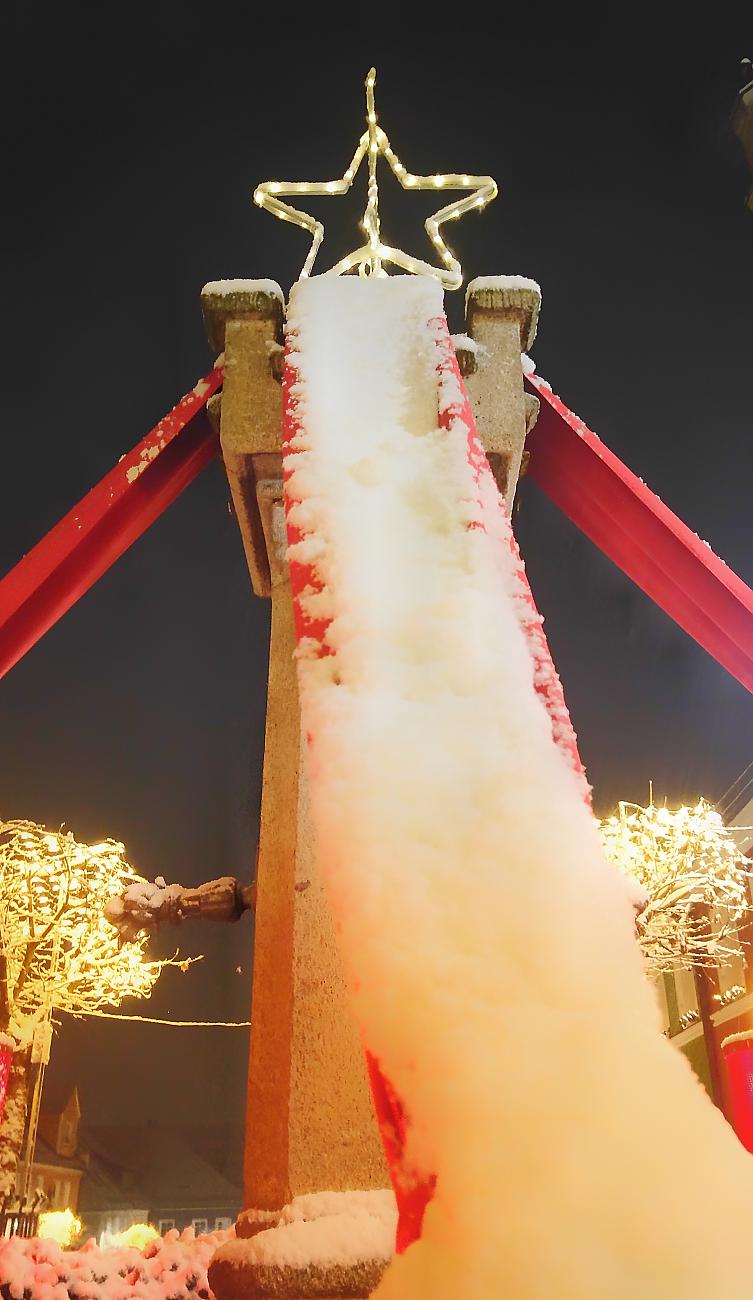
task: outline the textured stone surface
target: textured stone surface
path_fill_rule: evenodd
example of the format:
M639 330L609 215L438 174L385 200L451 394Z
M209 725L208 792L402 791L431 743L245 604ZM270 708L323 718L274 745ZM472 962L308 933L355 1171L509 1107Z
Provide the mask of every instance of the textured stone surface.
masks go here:
M521 462L531 409L525 400L520 352L531 346L538 318L540 296L534 289L509 286L502 288L485 288L469 292L466 313L467 334L479 345L475 370L467 375L466 384L480 439L485 449L499 488L510 510L520 472Z
M263 1210L277 1210L298 1194L314 1191L384 1188L388 1177L366 1075L364 1055L352 1016L331 915L317 867L301 753L299 709L294 658L295 640L287 564L281 464L281 389L272 367L279 368L278 309L272 297L267 316L224 289L212 309L223 314L225 373L220 425L221 448L255 593L273 599L259 851L245 1158L245 1203Z
M224 1300L306 1300L309 1296L321 1300L360 1300L370 1295L377 1287L386 1267L384 1261L371 1261L348 1265L295 1267L262 1265L254 1262L243 1263L237 1259L230 1259L220 1250L210 1265L208 1274L211 1289Z
M211 346L219 353L225 348L225 327L228 320L238 321L245 319L271 320L275 327L275 339L281 341L284 316L284 306L278 286L264 281L222 281L207 284L202 291L201 302L205 328Z
M478 316L490 313L500 313L506 320L517 319L520 328L521 350L527 352L532 347L536 334L541 300L541 296L537 289L518 285L500 285L498 286L469 287L466 306L466 321L469 335L475 340L474 325Z
M215 325L221 311L226 372L220 420L222 451L255 592L272 597L272 623L260 838L245 1163L245 1202L262 1210L276 1211L294 1196L310 1191L380 1188L388 1181L369 1091L363 1055L351 1014L330 912L317 868L301 745L291 601L286 561L280 449L281 391L271 365L279 363L279 309L270 303L268 315L225 292L216 307ZM520 357L523 333L528 344L537 308L528 290L509 289L505 298L469 302L468 333L482 346L473 365L469 354L467 383L479 430L501 487L510 501L517 480L527 421ZM249 1295L362 1295L369 1291L341 1291L327 1276L310 1279L320 1290L285 1290L245 1291ZM279 1280L258 1278L255 1286L276 1286ZM222 1290L222 1300L231 1300L234 1292ZM251 1216L242 1231L252 1231Z
M253 1209L245 1209L239 1215L235 1226L236 1236L241 1239L250 1239L259 1233L276 1226L281 1222L281 1211L268 1211Z

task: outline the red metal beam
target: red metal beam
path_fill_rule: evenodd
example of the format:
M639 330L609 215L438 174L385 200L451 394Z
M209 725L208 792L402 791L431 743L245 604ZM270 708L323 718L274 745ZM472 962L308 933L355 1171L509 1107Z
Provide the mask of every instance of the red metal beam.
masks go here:
M207 400L222 386L222 368L215 368L190 391L24 558L0 581L0 677L4 675L142 534L210 462L218 451L218 442L205 410Z
M679 625L752 693L753 689L753 591L635 475L599 439L551 390L545 381L533 373L525 379L541 401L541 412L527 443L530 453L527 473L564 513Z

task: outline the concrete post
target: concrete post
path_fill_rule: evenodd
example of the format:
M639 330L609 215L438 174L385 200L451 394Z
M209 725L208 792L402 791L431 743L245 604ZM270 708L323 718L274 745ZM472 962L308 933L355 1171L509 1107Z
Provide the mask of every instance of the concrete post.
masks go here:
M488 286L488 281L470 285L466 303L466 332L478 347L468 365L466 384L478 432L501 493L510 509L519 477L526 433L534 421L538 408L524 393L521 354L532 346L535 337L540 304L540 291L531 283Z
M225 355L225 380L219 411L221 449L255 594L273 601L259 848L245 1158L245 1206L252 1210L277 1210L298 1194L312 1191L380 1188L389 1182L367 1081L363 1053L351 1013L332 920L317 868L300 729L292 606L287 566L281 461L280 348L284 307L281 291L268 281L227 281L206 285L201 297L210 344ZM523 390L520 352L533 342L539 303L536 289L518 286L471 289L467 305L467 330L480 348L459 353L480 436L501 490L510 505L519 473L525 435L532 418Z
M201 297L211 345L225 353L225 379L220 410L221 448L255 594L273 600L259 850L244 1175L246 1208L276 1210L296 1195L312 1191L381 1188L389 1183L366 1075L364 1056L350 1008L332 920L317 868L301 742L292 605L287 568L281 461L281 390L277 377L283 313L282 295L268 282L230 281L207 285Z

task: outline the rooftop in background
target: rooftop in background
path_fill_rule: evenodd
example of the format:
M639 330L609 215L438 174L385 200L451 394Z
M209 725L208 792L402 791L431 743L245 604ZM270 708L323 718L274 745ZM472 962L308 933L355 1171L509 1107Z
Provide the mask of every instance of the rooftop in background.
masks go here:
M741 142L752 174L753 172L753 62L749 59L742 59L741 66L743 84L739 92L732 119L733 127ZM747 205L753 213L753 188L751 188L747 200Z
M241 1181L242 1133L231 1125L182 1125L168 1126L147 1124L142 1126L82 1126L83 1145L89 1154L89 1169L82 1185L80 1207L83 1213L133 1204L146 1204L151 1211L165 1207L176 1209L193 1207L200 1203L219 1210L242 1202Z

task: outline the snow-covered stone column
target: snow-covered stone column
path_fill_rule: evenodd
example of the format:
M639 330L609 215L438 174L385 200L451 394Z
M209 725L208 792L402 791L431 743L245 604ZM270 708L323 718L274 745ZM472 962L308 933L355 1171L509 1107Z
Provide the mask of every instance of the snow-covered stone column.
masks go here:
M225 353L225 378L219 422L222 452L255 593L273 601L259 851L245 1155L245 1206L260 1210L279 1209L295 1196L312 1191L385 1188L388 1178L367 1081L363 1053L348 1000L331 916L317 870L305 775L301 762L300 715L294 657L295 641L286 549L281 460L281 389L276 377L284 307L281 289L270 281L227 281L206 285L201 298L211 345Z
M527 352L535 339L541 296L539 285L523 276L494 276L475 279L469 284L466 297L466 327L468 335L475 345L466 384L478 434L486 452L488 461L509 510L514 496L520 471L526 433L531 421L523 386L521 352Z

